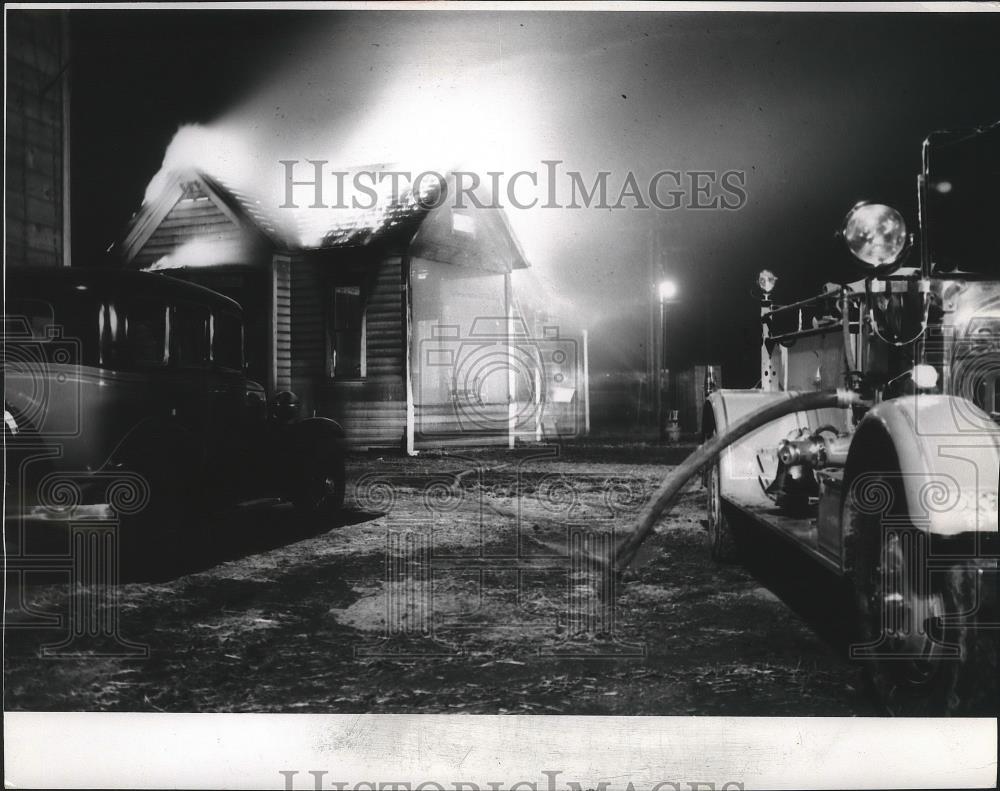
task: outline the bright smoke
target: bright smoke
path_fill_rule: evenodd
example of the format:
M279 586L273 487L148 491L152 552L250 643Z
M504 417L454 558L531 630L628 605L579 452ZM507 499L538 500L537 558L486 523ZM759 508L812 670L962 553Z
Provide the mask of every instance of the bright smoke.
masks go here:
M148 184L144 196L145 204L154 201L168 185L171 174L175 172L196 169L209 174L236 188L249 189L254 186L255 176L263 164L260 150L242 136L223 127L208 127L197 124L187 124L180 127L168 146L161 167Z
M395 171L445 173L453 168L475 172L502 171L507 177L521 170L539 173L537 195L547 194L543 159L565 155L568 142L551 113L552 97L529 76L544 72L548 53L503 55L496 33L474 32L470 14L453 23L460 29L442 35L450 44L428 58L427 43L409 29L353 31L351 36L331 38L330 31L315 32L315 39L295 48L295 59L272 70L268 80L238 106L206 125L182 125L167 149L162 166L146 190L146 201L152 200L168 182L170 171L198 169L253 198L304 246L315 245L332 226L373 223L377 219L348 209L313 209L297 198L300 209L278 209L285 200L283 159L300 162L295 178L309 178L307 160L326 160L328 170L352 171L377 163ZM507 216L532 268L514 277L519 301L546 306L553 313L568 315L578 312L560 293L552 264L561 254L551 210L507 208ZM308 197L309 187L297 187L296 196ZM357 21L363 27L370 16ZM369 42L382 42L376 50Z

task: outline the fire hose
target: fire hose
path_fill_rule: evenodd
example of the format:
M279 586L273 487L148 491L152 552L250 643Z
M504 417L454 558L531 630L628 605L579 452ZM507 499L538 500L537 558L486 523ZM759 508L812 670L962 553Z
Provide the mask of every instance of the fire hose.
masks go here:
M847 390L821 391L789 394L789 398L768 404L744 417L727 429L706 441L667 476L644 506L633 529L616 548L611 561L616 571L621 572L628 568L641 544L648 538L661 515L674 501L688 481L714 460L726 448L743 437L770 422L795 412L828 408L847 408L861 403L861 398L857 393Z

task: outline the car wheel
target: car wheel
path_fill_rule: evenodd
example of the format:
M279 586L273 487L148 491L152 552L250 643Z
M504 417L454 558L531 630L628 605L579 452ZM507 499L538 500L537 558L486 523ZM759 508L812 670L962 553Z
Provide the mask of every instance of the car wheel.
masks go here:
M981 583L994 584L995 575L984 574L973 565L956 564L946 570L929 572L928 562L929 535L908 525L886 525L866 524L855 570L859 641L852 649L852 655L862 662L865 684L882 713L896 716L985 714L997 712L996 685L997 639L995 632L979 628L964 616L976 610L985 592Z
M295 509L306 515L330 515L339 512L342 508L345 500L346 482L345 466L343 457L332 459L317 461L304 471L296 491L291 498Z

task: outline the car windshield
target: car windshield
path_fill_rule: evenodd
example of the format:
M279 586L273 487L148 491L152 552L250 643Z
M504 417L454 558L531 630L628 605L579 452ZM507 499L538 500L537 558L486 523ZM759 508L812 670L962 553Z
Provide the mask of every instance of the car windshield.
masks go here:
M924 214L930 258L936 272L961 271L1000 276L1000 238L994 229L1000 214L1000 192L997 181L1000 176L1000 123L988 129L971 133L938 133L928 138L926 152L926 205Z
M8 366L17 361L71 363L125 370L213 367L242 372L244 365L244 332L242 318L238 311L219 306L214 308L195 300L172 300L152 294L112 294L81 284L60 287L50 282L40 287L29 281L9 283L4 319L4 361Z

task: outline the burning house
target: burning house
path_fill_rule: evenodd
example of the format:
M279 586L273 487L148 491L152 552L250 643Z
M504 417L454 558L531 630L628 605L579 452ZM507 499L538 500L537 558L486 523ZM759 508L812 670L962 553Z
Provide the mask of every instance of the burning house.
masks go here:
M409 451L425 447L513 443L514 435L540 436L557 429L552 415L581 399L575 389L577 356L556 333L524 321L513 300L511 274L529 266L501 208L460 207L407 194L386 197L370 211L345 213L266 210L260 201L203 171L185 170L168 173L156 194L134 216L118 249L126 267L156 271L198 283L234 298L244 307L249 329L246 341L249 374L266 386L269 396L289 389L300 398L304 413L332 417L342 424L353 447L404 447ZM552 402L548 421L542 413L546 401Z

